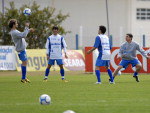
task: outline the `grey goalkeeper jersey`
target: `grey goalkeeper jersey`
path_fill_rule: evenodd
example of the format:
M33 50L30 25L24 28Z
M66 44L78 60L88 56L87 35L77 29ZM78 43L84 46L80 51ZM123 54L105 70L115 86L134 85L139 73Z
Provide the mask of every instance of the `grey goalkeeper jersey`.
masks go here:
M25 50L27 46L27 44L25 40L26 37L29 32L29 28L27 27L25 27L24 32L21 32L17 30L11 30L10 33L13 41L15 45L17 53L18 52L20 52Z
M126 42L122 44L119 51L118 56L121 56L123 58L121 59L130 60L137 59L136 52L137 51L138 51L145 57L147 57L147 55L145 51L144 52L143 48L141 48L139 44L133 41L130 43Z

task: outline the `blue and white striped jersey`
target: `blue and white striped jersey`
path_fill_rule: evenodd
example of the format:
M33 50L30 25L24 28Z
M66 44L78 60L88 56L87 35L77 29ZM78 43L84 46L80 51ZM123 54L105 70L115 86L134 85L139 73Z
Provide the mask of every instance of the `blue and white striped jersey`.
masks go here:
M45 52L49 55L50 59L62 59L62 50L63 48L65 53L66 51L66 47L67 47L66 43L64 39L61 35L57 34L58 35L52 35L47 38L47 41L45 46L47 51Z
M95 40L95 43L93 47L98 48L99 54L98 59L105 60L110 60L110 56L111 58L110 54L111 56L110 50L109 37L108 39L107 35L101 34L102 35L98 35Z

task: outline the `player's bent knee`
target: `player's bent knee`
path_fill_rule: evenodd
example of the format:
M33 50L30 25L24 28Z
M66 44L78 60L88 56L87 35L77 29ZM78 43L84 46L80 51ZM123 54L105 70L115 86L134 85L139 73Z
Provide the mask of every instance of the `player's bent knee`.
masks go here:
M141 69L143 67L140 65L135 66L138 68L136 69Z
M64 65L59 65L60 69L64 69L63 66Z
M47 68L50 69L51 67L51 65L48 65Z
M110 69L108 66L105 66L105 67L107 70Z
M95 70L99 70L101 68L97 66L96 65Z
M22 61L22 65L25 66L27 66L27 59L26 61Z

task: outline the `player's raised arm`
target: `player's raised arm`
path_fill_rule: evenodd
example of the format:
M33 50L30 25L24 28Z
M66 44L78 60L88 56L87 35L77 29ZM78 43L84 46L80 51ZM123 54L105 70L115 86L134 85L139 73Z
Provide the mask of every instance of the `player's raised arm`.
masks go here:
M25 23L25 28L23 32L17 31L16 31L14 35L18 38L26 38L28 34L30 31L33 32L34 32L34 29L32 28L29 29L29 27L30 23L28 22L29 23Z
M137 49L144 57L148 58L147 54L143 48L139 46L141 45L137 44Z

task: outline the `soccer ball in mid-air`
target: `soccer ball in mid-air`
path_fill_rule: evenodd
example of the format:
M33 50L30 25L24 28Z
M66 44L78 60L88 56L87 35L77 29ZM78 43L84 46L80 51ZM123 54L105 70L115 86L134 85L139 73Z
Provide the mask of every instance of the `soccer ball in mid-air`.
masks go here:
M40 104L45 105L47 105L51 103L51 97L50 96L46 94L42 94L39 99Z
M27 16L30 15L31 15L31 10L29 8L25 8L23 12L23 14Z

